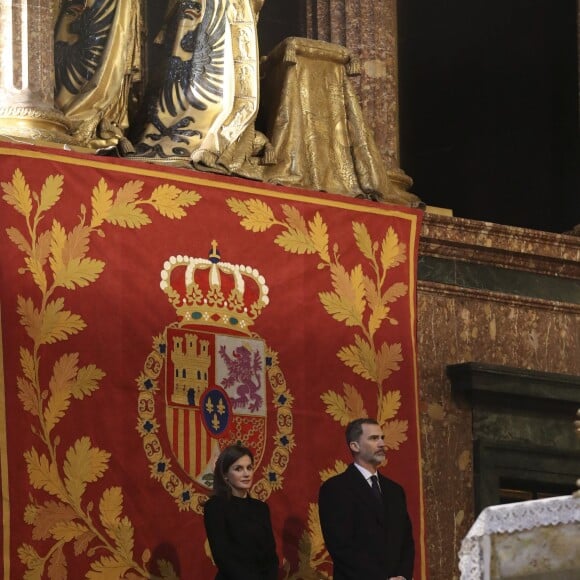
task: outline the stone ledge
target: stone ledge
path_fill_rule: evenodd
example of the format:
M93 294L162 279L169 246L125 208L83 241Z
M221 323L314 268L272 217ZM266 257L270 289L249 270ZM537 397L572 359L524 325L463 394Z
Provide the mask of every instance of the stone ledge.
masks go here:
M568 403L580 404L580 377L572 375L543 372L504 366L480 363L468 362L447 366L447 374L451 381L453 390L471 393L488 393L503 396L515 397L556 401Z
M541 310L568 315L580 316L580 303L570 303L533 297L523 296L519 294L493 291L443 283L418 279L417 290L423 294L432 294L452 300L469 298L467 299L525 309Z
M423 220L419 249L421 255L492 265L503 268L527 271L552 276L580 279L580 236L574 236L533 230L430 213L425 213Z

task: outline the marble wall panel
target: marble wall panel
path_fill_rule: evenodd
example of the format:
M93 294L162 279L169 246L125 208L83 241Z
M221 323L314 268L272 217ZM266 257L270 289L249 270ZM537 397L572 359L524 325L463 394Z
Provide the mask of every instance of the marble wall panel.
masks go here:
M526 230L495 225L491 234L475 239L476 229L484 227L482 223L430 216L424 225L420 260L452 258L471 267L469 280L460 275L449 276L449 268L420 270L418 290L418 330L421 422L423 451L429 576L431 580L448 580L459 577L457 555L461 541L474 521L472 413L469 401L453 393L446 372L447 365L465 362L477 362L580 376L580 292L576 241L554 234L537 236ZM489 273L490 264L503 269L508 277L500 283ZM568 278L558 277L557 255L562 256ZM553 281L561 284L558 300L551 300L550 285ZM533 263L538 265L538 276L533 275ZM535 245L530 245L530 238L535 238Z
M365 119L373 133L378 147L389 170L397 170L399 166L399 101L398 78L397 25L397 0L382 0L378 2L369 2L362 0L306 0L306 32L308 37L345 45L360 62L360 75L351 78L365 115Z

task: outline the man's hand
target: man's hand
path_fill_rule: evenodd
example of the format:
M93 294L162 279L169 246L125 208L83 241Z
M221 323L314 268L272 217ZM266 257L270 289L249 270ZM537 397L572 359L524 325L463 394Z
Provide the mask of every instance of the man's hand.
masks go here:
M402 576L397 576L395 577L391 577L387 579L389 580L407 580Z

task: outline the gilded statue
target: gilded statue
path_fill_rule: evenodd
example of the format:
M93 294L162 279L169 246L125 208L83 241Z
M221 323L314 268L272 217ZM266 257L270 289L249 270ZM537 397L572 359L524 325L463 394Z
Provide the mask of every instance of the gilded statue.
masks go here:
M77 144L95 149L109 147L120 144L130 151L130 144L123 136L129 124L128 109L131 86L140 70L141 40L141 21L140 0L60 0L54 36L55 76L55 103L70 123Z
M264 131L273 145L277 165L263 167L262 179L267 182L411 206L420 206L419 198L399 187L390 177L373 136L366 123L350 78L360 73L360 64L347 48L333 43L298 37L288 37L278 44L261 63L261 99L267 105L263 115Z
M264 149L267 141L255 133L254 125L259 103L259 58L256 24L264 0L207 0L203 3L195 0L174 0L170 4L161 38L171 44L164 81L150 110L148 122L136 147L136 157L177 164L183 162L211 170L228 173L228 169L222 166L223 156L234 143L238 147L242 134L250 131L252 144L259 141Z
M96 149L116 146L115 152L137 159L244 177L271 183L407 205L420 205L419 198L399 187L391 177L364 119L349 77L357 73L357 60L342 46L305 38L288 38L263 59L259 56L257 24L264 0L166 0L164 22L155 40L163 49L163 61L149 77L158 76L141 127L131 126L131 135L137 136L134 150L124 135L128 125L128 100L140 57L140 0L61 0L55 35L56 101L70 123L79 142Z

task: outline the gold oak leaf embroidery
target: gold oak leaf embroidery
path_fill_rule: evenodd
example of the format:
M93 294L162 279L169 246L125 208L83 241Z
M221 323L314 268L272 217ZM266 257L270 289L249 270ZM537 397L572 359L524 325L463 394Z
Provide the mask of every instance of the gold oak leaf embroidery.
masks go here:
M282 229L274 241L286 251L295 254L316 254L319 260L317 269L329 269L332 290L319 293L320 302L327 313L335 320L353 329L353 342L340 348L337 355L344 365L377 388L377 419L383 430L387 448L397 450L406 439L407 422L395 419L401 405L400 391L385 391L385 384L392 374L400 369L403 355L400 343L377 342L376 335L384 324L397 325L399 321L391 314L391 304L408 294L408 285L401 281L390 282L389 273L407 260L406 247L392 226L388 227L382 239L374 240L364 223L353 222L352 229L355 243L364 260L348 269L341 263L338 244L334 244L330 255L328 229L319 212L309 222L294 206L282 206L283 218L279 220L268 205L258 200L241 201L231 197L227 203L232 211L242 218L241 224L245 229L257 233L276 227ZM354 386L343 384L343 395L331 389L321 395L327 413L343 426L356 417L367 416L362 397ZM323 572L317 570L315 577L313 570L325 562L314 558L312 537L305 531L300 544L300 570L292 577L287 569L287 578L325 577ZM328 470L320 474L326 479L347 466L337 464L335 470Z
M86 576L87 580L101 580L104 578L123 578L125 574L130 568L124 561L116 557L102 556L101 558L91 563L91 568Z
M359 392L352 386L348 384L343 384L344 394L342 396L333 391L329 391L320 395L323 401L327 406L325 411L329 414L343 426L345 426L351 421L356 418L368 415L364 407L363 399Z
M92 446L89 437L82 437L76 441L74 445L69 448L66 453L66 458L63 467L65 478L64 482L73 507L79 506L81 498L84 494L87 483L94 482L101 478L107 468L110 455L110 453L99 449Z
M317 504L310 502L308 510L308 518L307 529L302 534L299 540L298 547L298 569L291 571L289 563L285 563L284 569L286 573L285 580L319 580L331 577L327 574L319 570L321 566L330 564L330 557L325 548L320 523Z
M395 417L401 405L401 392L396 390L386 392L378 409L377 419L380 424L383 424Z
M63 552L63 545L58 543L55 549L50 556L48 562L48 577L52 579L63 578L67 577L67 561L65 556Z
M57 466L54 462L49 460L47 456L43 454L39 454L35 447L24 453L24 456L31 485L36 489L42 489L48 493L58 498L64 503L69 503L65 487L60 477Z
M334 292L323 292L319 293L319 297L326 310L332 317L350 327L355 326L360 328L363 324L363 317L365 312L366 304L364 293L364 289L362 268L359 264L349 272L341 264L332 264L330 267L331 276Z
M385 272L390 269L395 267L405 262L407 258L406 253L406 244L400 242L398 236L392 227L389 227L381 245L381 264Z
M80 315L65 309L65 296L56 294L81 289L97 281L106 266L104 262L89 256L91 236L106 236L102 228L105 224L133 229L140 228L152 222L147 210L151 208L165 218L180 219L201 199L198 193L167 184L154 188L149 197L143 195L144 183L136 180L128 181L115 192L102 177L92 191L90 206L80 205L78 222L69 231L56 219L50 219L50 211L61 201L64 184L63 175L47 175L39 193L32 192L21 169L15 169L11 181L0 183L4 201L24 218L24 227L7 227L7 236L23 255L23 265L19 270L20 274L29 274L42 295L39 301L23 296L17 296L17 313L31 343L30 347L21 345L19 351L22 376L17 377L18 396L24 409L39 422L32 428L46 448L47 454L33 447L23 454L31 486L52 496L55 500L39 503L32 497L24 512L24 521L32 527L32 540L55 542L43 556L31 544L23 543L18 549L18 556L26 568L25 579L40 578L46 572L49 578L66 578L68 565L63 547L72 542L75 556L85 553L98 558L90 563L86 578L120 577L177 578L170 563L158 564L161 576L152 575L145 567L150 558L150 552L144 551L141 564L133 560L134 530L129 518L122 515L123 499L121 487L111 487L105 490L99 504L99 523L92 519L92 510L82 508L86 486L103 478L108 467L110 453L94 446L88 437L79 437L65 453L64 460L59 458L60 438L54 433L59 423L69 410L72 400L80 401L96 392L106 374L93 364L80 365L80 353L64 353L54 362L48 383L44 385L40 380L44 349L54 343L66 341L86 328L86 324Z
M325 547L321 527L317 504L311 502L309 505L308 526L310 534L311 556L310 563L313 568L317 567L316 557L325 551Z
M20 169L16 169L13 175L12 182L4 182L0 185L5 193L3 197L4 201L13 206L15 210L27 219L29 218L32 212L32 196L31 191ZM52 181L52 175L48 178ZM49 183L48 179L45 184Z
M259 200L251 200L244 202L231 198L226 201L231 210L241 218L243 227L250 231L257 233L266 231L272 226L278 223L275 219L272 210L263 202Z
M17 550L20 561L27 567L26 578L40 578L42 574L45 563L45 559L41 558L37 551L31 545L24 543Z
M39 506L27 505L25 512L25 521L33 526L32 538L36 540L44 540L49 538L54 534L54 530L57 525L65 525L74 522L76 515L75 511L68 505L61 502L53 501L49 501Z
M336 460L334 467L321 471L320 474L321 481L323 482L329 479L334 476L339 474L343 472L347 469L347 465L344 461L340 460Z
M407 440L408 420L392 420L394 421L389 421L382 425L383 433L384 434L385 448L393 450L398 450L401 444Z

